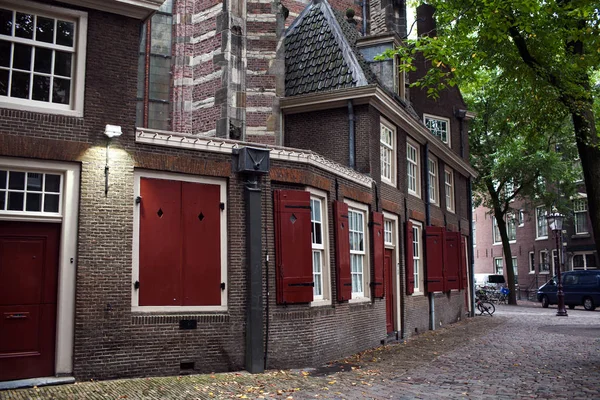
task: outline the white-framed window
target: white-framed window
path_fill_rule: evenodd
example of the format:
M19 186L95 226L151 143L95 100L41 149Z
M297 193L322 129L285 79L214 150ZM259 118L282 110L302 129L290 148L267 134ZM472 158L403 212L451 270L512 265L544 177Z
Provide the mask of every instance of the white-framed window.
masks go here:
M444 171L446 205L446 209L451 212L455 212L455 206L454 183L454 177L453 170L448 167L446 167Z
M438 163L436 158L429 156L428 162L429 192L429 197L430 203L435 204L439 204L438 185Z
M310 202L311 208L311 235L314 285L313 294L313 301L312 305L317 305L320 303L331 303L331 298L329 260L327 202L327 195L325 192L311 188L306 188L311 194Z
M0 107L47 113L61 114L79 117L83 116L87 21L87 13L75 10L62 8L22 0L16 5L0 3Z
M529 252L529 273L535 273L535 252L531 251L533 252Z
M553 275L556 274L557 268L560 262L558 258L558 253L556 249L553 249L551 253L552 255L552 273Z
M574 219L574 224L575 234L585 234L589 233L587 223L587 203L586 199L577 199L573 201Z
M539 273L544 274L548 274L549 272L550 266L549 259L549 255L547 250L540 250L539 253L539 259L540 263L539 268Z
M524 226L525 222L525 215L524 210L519 210L518 215L518 226L520 227Z
M424 293L423 274L423 263L422 257L423 251L421 235L422 229L422 224L413 220L412 219L413 239L413 260L414 282L414 293Z
M420 197L420 164L419 147L413 142L408 141L407 144L407 170L408 190L409 194Z
M440 139L444 144L450 145L450 120L446 118L425 114L424 113L423 119L426 126L430 131L433 135Z
M390 219L385 219L384 222L384 244L387 246L393 246L395 245L394 234L394 221Z
M493 238L494 244L498 244L501 243L501 237L497 222L496 218L493 216L492 215L493 234Z
M58 173L51 173L32 170L11 170L0 168L0 214L9 215L32 215L60 217L62 213L63 175Z
M402 71L399 65L399 60L397 56L394 57L394 71L398 71L394 76L394 86L396 94L402 99L406 99L406 72Z
M548 224L546 218L547 210L543 207L536 207L536 239L547 239L548 235Z
M380 147L381 169L381 173L382 181L392 185L396 187L396 132L392 125L387 122L382 121L380 125Z
M510 213L512 214L507 214L507 222L506 220L507 228L507 232L509 241L514 242L516 241L516 234L517 220L514 214Z
M133 229L132 297L132 312L185 312L226 311L228 295L227 270L227 211L227 181L221 178L203 177L166 172L134 170L134 197L140 196L142 201L134 206ZM160 229L169 229L169 235L165 235ZM226 287L214 288L224 282ZM187 199L202 199L196 202ZM162 272L155 271L162 268Z
M598 269L597 259L597 255L592 252L578 252L573 255L572 262L572 270L579 270Z
M370 273L368 251L369 247L368 242L368 236L366 228L366 224L369 206L349 200L344 200L348 205L348 223L350 246L350 262L352 293L352 299L365 300L369 298Z
M518 266L517 257L512 257L513 268L514 278L514 283L517 284L518 284Z
M476 220L472 220L472 240L473 246L476 246Z
M501 258L494 258L494 270L495 274L500 275L504 274L503 273L503 259Z

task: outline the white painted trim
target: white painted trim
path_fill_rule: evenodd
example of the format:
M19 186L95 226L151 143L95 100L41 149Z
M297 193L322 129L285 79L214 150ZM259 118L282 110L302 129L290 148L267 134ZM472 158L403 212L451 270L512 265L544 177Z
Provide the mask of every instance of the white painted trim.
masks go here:
M87 43L88 14L82 11L36 3L26 0L20 0L17 2L10 0L0 0L0 7L5 5L8 9L17 10L25 10L33 13L55 18L63 18L67 17L75 22L76 33L75 37L76 41L73 48L75 54L74 67L74 72L71 81L72 90L71 107L33 100L14 98L6 96L0 96L0 107L18 110L25 111L49 114L55 114L76 117L83 117L84 113L85 81L85 74Z
M446 210L451 213L455 213L456 209L456 195L455 197L456 187L454 175L454 170L450 169L452 168L446 166L444 169L444 193L446 197L447 190L446 183L446 173L449 173L451 178L451 192L450 194L451 202L450 206L446 201Z
M139 214L140 206L134 205L133 231L131 296L132 300L131 306L133 312L163 312L167 313L192 312L225 311L228 309L227 304L229 286L227 278L227 267L228 263L227 254L227 181L223 179L180 174L167 172L160 172L137 169L134 172L134 199L140 195L140 178L149 178L218 185L220 186L220 196L221 202L225 203L225 211L221 213L221 247L220 251L221 255L221 276L222 282L226 282L226 289L221 292L221 306L139 306L139 291L135 289L133 283L139 280Z
M371 255L369 235L370 235L369 228L369 205L361 203L345 198L344 201L348 206L349 210L354 209L354 211L362 212L364 216L363 236L364 238L364 249L365 255L363 267L363 295L359 297L354 297L354 292L349 302L357 302L370 301L370 290L371 272L370 259Z
M416 197L421 198L421 173L422 175L421 166L421 162L420 145L409 137L407 137L407 152L408 150L408 145L414 148L416 152L416 168L415 175L416 184L415 182L416 190L415 192L409 188L407 189L408 193ZM405 158L408 164L408 153ZM408 176L408 170L407 172L407 178ZM408 188L408 181L407 186Z
M400 301L402 296L402 291L400 283L400 264L399 225L399 216L383 211L384 219L392 220L393 224L393 233L395 242L396 242L393 248L394 258L392 266L394 270L392 273L394 279L393 283L394 297L394 331L401 331L401 305Z
M439 140L450 148L451 148L451 126L450 119L448 118L430 114L424 113L423 114L423 122L426 126L426 119L430 119L442 121L447 123L447 142L445 142L440 138L438 138ZM431 135L437 138L434 134L430 132Z
M312 151L278 146L272 146L255 143L193 135L189 135L172 132L140 128L136 128L135 143L141 143L162 146L180 148L224 154L231 154L238 149L246 146L269 149L270 153L270 158L274 160L281 160L311 165L371 189L373 178L369 177L328 159Z
M431 191L429 188L429 198L430 204L437 206L441 205L440 204L440 196L441 194L439 188L439 165L438 158L432 154L428 154L428 161L433 162L434 166L435 173L433 185L435 190L436 196L435 200L432 202L431 195ZM427 165L427 173L428 179L431 179L431 174L429 169L429 165Z
M389 184L395 188L397 187L397 176L398 166L397 147L398 149L397 131L396 126L385 119L386 118L380 117L380 131L382 126L383 126L390 130L392 134L392 157L390 165L391 170L390 172L391 178L384 177L382 173L381 178L383 183ZM380 134L380 149L382 145L381 140L381 131ZM383 170L382 165L380 165L380 169Z
M315 197L321 200L322 212L321 221L322 219L323 251L323 266L324 270L321 271L323 284L323 298L312 301L309 305L312 307L328 305L332 304L331 275L330 254L331 246L329 238L329 225L328 212L329 202L326 192L312 187L306 187L306 191L310 193L311 197Z
M419 241L419 258L420 262L419 275L418 273L419 279L419 284L418 289L416 288L411 296L416 296L425 295L426 293L424 290L425 282L425 278L424 274L425 270L424 265L424 256L423 251L424 247L423 238L423 223L414 219L410 219L413 226L418 228L420 233L418 237ZM417 282L417 280L414 281Z
M63 173L62 204L63 213L59 249L59 260L56 328L56 347L55 370L56 374L72 374L73 368L74 323L77 256L78 220L80 189L80 168L79 164L16 158L0 157L0 167L38 170L44 172ZM3 220L9 220L40 222L58 222L60 218L46 218L39 215L31 216L23 213L18 217L7 215L3 216Z
M126 16L138 19L145 19L152 13L158 10L164 1L165 0L61 0L62 2L84 7Z

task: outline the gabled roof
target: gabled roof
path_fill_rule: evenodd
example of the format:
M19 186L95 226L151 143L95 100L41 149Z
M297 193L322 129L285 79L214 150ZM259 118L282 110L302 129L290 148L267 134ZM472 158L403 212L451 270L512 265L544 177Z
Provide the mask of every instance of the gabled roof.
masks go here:
M355 28L345 21L341 13L333 10L326 0L313 0L296 19L286 32L285 43L285 58L286 74L285 78L286 96L290 96L353 87L365 86L372 83L376 83L376 79L364 59L355 48L355 43L359 35Z

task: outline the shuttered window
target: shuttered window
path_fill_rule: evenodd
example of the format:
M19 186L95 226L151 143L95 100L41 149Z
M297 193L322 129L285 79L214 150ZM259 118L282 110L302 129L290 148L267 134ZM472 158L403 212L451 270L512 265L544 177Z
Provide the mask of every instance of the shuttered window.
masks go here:
M364 277L365 251L364 213L357 210L349 210L348 214L349 222L350 246L350 262L351 270L352 292L352 297L364 297Z
M136 183L139 196L136 219L138 223L138 265L134 267L134 307L213 307L221 307L226 305L224 255L225 212L221 205L225 200L224 182L213 180L209 183L192 182L146 177L136 177Z
M384 281L384 217L382 213L376 212L372 212L371 217L373 252L373 276L374 278L372 284L374 297L383 299L385 290Z
M350 251L349 230L348 205L340 201L334 201L335 240L336 244L336 281L337 297L338 301L349 301L352 297L352 284L350 270Z
M426 229L426 245L427 259L426 272L427 292L440 292L445 290L445 287L443 271L445 259L445 229L441 227L428 226Z
M444 291L460 288L459 274L461 259L461 251L460 246L461 240L461 236L459 232L445 232L445 261L443 270L444 278Z

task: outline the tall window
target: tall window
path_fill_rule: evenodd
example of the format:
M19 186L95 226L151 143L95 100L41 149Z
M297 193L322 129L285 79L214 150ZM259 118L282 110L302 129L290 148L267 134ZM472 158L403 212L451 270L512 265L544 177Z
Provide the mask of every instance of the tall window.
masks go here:
M492 216L493 228L493 236L494 244L496 244L501 243L501 237L497 222L496 218Z
M454 180L453 171L449 168L445 168L444 174L445 176L445 187L446 205L446 209L451 212L454 212L455 208L454 187Z
M422 270L422 258L421 229L422 229L421 225L413 221L413 259L414 281L414 292L423 292L423 287L422 279L423 281Z
M396 151L395 140L396 136L395 131L386 124L382 123L380 127L380 146L381 170L382 180L390 184L395 185L396 181Z
M428 115L424 113L424 122L426 126L434 136L438 137L442 142L446 144L450 144L450 140L449 119L445 118Z
M588 234L587 219L587 203L585 199L578 199L573 201L574 211L574 222L575 234Z
M172 39L173 19L172 14L173 0L166 0L159 9L143 27L139 51L138 75L137 110L136 126L165 130L170 130L170 103L171 77Z
M349 225L350 250L352 293L352 297L364 297L364 274L365 254L366 256L364 238L365 240L365 226L364 222L365 218L365 214L361 211L352 209L348 211Z
M319 300L323 299L323 286L324 252L323 217L322 204L321 199L312 197L310 201L311 207L311 232L312 246L313 274L314 288L313 295L315 300Z
M438 165L436 160L430 157L428 161L429 190L429 199L432 204L438 204L438 192L437 194L438 180L437 178L438 174Z
M393 221L385 218L384 223L384 241L385 245L388 245L393 246L394 244L393 223Z
M54 8L50 9L41 5L34 5L40 8L39 12L22 9L8 9L0 4L0 106L11 108L24 108L32 111L56 113L78 116L83 116L83 100L85 65L85 49L87 22L87 14L78 11Z
M503 259L501 258L494 258L494 266L495 274L500 275L504 274L503 273Z
M517 284L518 284L518 270L517 257L512 257L513 268L514 276L514 283Z
M507 214L507 232L509 240L510 241L516 241L516 234L517 220L514 215L515 214Z
M535 273L535 253L533 252L529 252L529 272L531 273Z
M524 226L525 220L524 210L519 210L518 215L518 219L519 227Z
M473 246L476 246L476 220L473 220L472 223L472 235Z
M536 238L548 238L548 225L547 221L545 217L547 213L544 207L536 207Z
M540 250L539 253L539 258L540 262L539 271L541 273L549 273L549 266L550 268L549 262L549 258L548 251L546 250Z
M419 159L418 150L416 146L410 143L407 143L407 170L408 188L408 192L420 198L420 190L419 167Z

